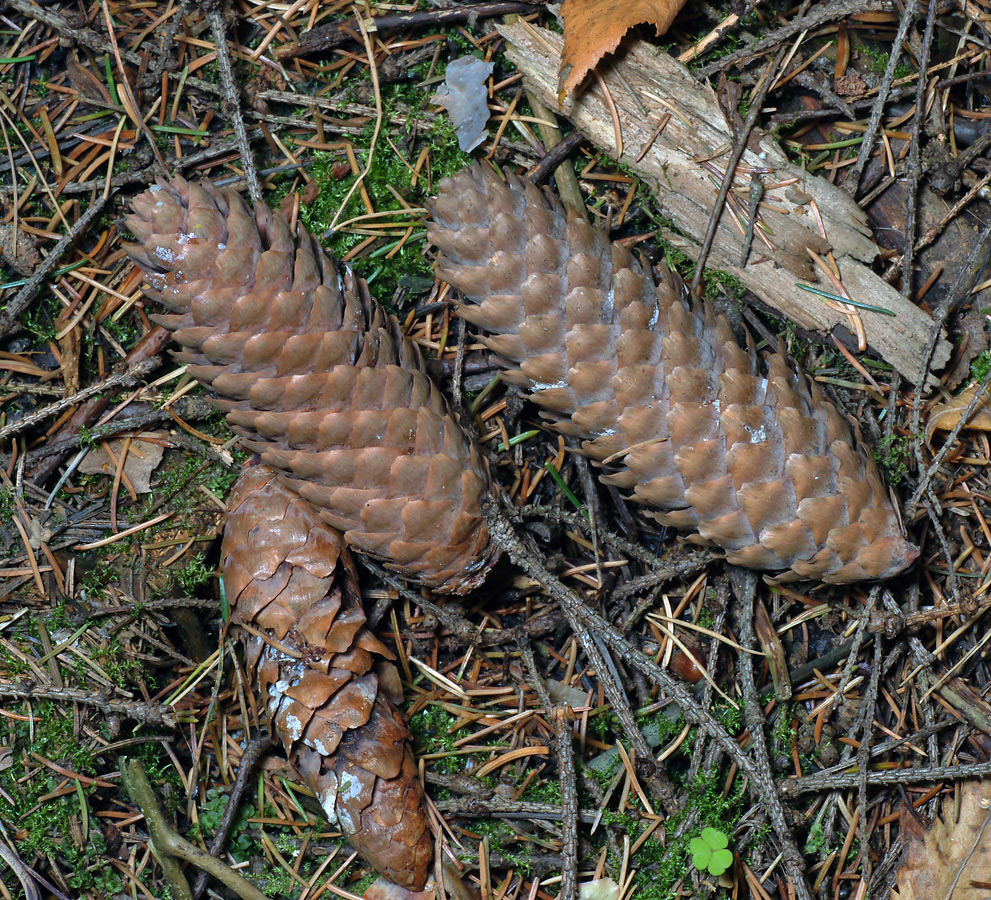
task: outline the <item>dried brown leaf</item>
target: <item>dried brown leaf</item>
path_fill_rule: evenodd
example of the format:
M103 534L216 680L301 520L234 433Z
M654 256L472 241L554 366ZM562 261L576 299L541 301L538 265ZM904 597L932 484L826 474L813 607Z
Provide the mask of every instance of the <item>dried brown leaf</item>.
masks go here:
M124 462L124 472L137 493L147 493L151 491L150 477L161 462L168 436L165 432L148 433L147 439L135 439L131 441ZM104 446L100 446L90 451L79 466L79 471L88 474L114 474L124 448L124 441L115 439L109 442L113 457L108 454Z
M985 781L968 781L961 786L959 816L954 822L952 804L948 804L942 818L936 818L927 830L909 813L903 811L901 824L904 847L901 866L897 876L897 889L891 892L891 900L983 900L988 894L987 884L991 870L991 812L987 806L991 790Z
M623 37L633 26L643 23L654 24L659 36L667 31L686 0L565 0L560 11L564 22L564 47L559 86L559 92L562 98L579 85L589 71L607 54L615 51Z
M933 408L926 428L927 442L937 430L948 432L952 430L966 411L980 387L979 383L974 383L949 400ZM966 428L979 431L991 431L991 391L982 399L967 422Z

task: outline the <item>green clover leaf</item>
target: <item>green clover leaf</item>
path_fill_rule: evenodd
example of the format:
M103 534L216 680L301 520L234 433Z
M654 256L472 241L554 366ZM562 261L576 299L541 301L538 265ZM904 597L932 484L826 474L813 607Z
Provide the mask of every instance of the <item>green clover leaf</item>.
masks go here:
M733 854L728 848L728 838L726 834L714 828L704 828L700 837L694 838L690 841L689 848L692 855L693 865L700 871L706 870L713 876L721 876L733 863Z

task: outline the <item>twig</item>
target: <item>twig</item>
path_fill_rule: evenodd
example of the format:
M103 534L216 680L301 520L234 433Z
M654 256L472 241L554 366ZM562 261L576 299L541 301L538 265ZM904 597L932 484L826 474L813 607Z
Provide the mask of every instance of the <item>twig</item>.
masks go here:
M92 222L102 211L107 201L106 195L99 195L92 203L76 224L54 245L37 269L0 314L0 334L9 337L21 331L23 327L17 319L33 300L44 280L55 267L67 249L80 235L84 233Z
M908 165L909 180L902 266L902 293L910 300L914 294L914 261L918 208L918 190L921 177L921 143L927 98L928 65L936 16L937 4L930 3L927 11L926 24L922 45L922 56L919 62L919 77L915 108L914 123L910 147Z
M825 23L845 18L852 14L890 9L889 0L832 0L832 2L817 3L812 12L794 17L781 27L767 34L751 46L731 53L703 67L698 74L699 79L707 78L721 70L726 70L745 59L756 57L804 31L813 31Z
M753 657L749 652L738 655L738 668L742 685L746 719L754 755L754 767L759 779L755 786L771 820L785 823L785 813L774 781L764 728L766 722L757 692L753 667ZM755 572L732 566L727 571L740 604L740 642L748 651L757 647L753 623L757 576ZM792 882L790 886L798 900L812 900L813 895L805 876L805 863L790 831L784 823L784 828L775 828L786 870Z
M559 896L562 900L578 900L578 842L577 838L578 802L572 730L568 721L568 709L565 705L555 707L536 665L531 644L525 631L520 630L518 645L541 703L552 718L555 734L555 742L561 791L561 806L560 810L562 842L561 854L562 858L561 885Z
M727 611L725 581L720 579L716 593L716 602L711 606L707 604L706 608L715 612L711 628L713 635L710 639L708 653L708 666L713 669L722 647L718 636L723 634ZM694 784L703 764L703 754L700 747L692 754L687 783ZM700 702L703 708L710 710L714 688L711 680L705 679ZM722 752L718 745L713 745L713 759L706 759L706 770L710 771L722 756ZM686 819L686 823L696 817L690 814ZM682 828L679 832L686 833L687 829Z
M152 787L140 761L133 759L121 760L121 773L124 784L131 799L144 815L151 839L152 847L175 895L182 900L193 900L193 896L178 860L184 860L207 872L244 900L266 900L265 895L251 883L222 862L184 839L168 826L160 809Z
M643 578L652 577L657 579L652 585L667 580L695 575L712 561L712 553L700 550L687 552L683 557L674 561L663 559L645 548L608 529L600 528L600 539L618 552L638 561L651 568L652 572ZM590 524L578 511L542 505L528 505L506 509L505 514L512 521L522 521L531 517L537 517L569 526L577 531L585 530ZM615 589L622 591L630 586L625 585ZM623 594L627 596L641 588Z
M116 417L103 425L96 426L89 431L88 437L95 441L128 432L137 432L151 425L163 422L174 422L176 417L188 422L206 419L216 414L216 408L202 396L185 396L166 409L153 408L128 416ZM53 455L60 455L78 448L84 439L80 433L57 442L47 443L28 451L23 457L29 467L40 460ZM228 460L210 445L199 442L196 451L204 453L216 461L228 464ZM191 449L191 437L181 432L172 435L170 440ZM0 456L0 467L5 467L9 461L8 456Z
M0 441L30 428L44 420L55 417L63 411L105 391L110 391L120 387L130 387L135 385L140 379L159 364L159 359L154 357L139 362L128 370L110 376L103 381L91 385L68 397L63 398L31 414L16 420L0 429Z
M494 540L559 603L570 617L586 627L576 629L576 636L591 630L628 665L640 671L679 705L687 721L704 729L750 781L752 790L756 792L761 802L767 803L767 775L759 769L722 724L705 708L701 705L683 684L630 644L623 634L610 623L583 605L581 601L531 555L526 553L506 520L490 505L483 511ZM772 827L782 845L793 840L790 829L778 803L768 804L768 812Z
M560 805L513 801L494 795L482 797L469 796L434 801L438 810L446 814L488 819L498 818L551 821L560 821L562 809ZM437 784L450 790L456 790L455 786L448 784L445 776L427 770L426 779L429 783ZM599 810L578 810L576 819L584 824L593 824L599 815Z
M865 783L870 787L919 784L935 784L941 781L952 781L991 777L991 761L982 763L941 765L894 769L866 772ZM801 778L787 779L779 783L779 790L783 795L792 796L853 788L858 786L862 774L849 765L845 771L836 773L819 773Z
M849 184L854 195L858 190L865 166L871 155L895 75L895 70L900 59L909 29L913 25L917 13L919 0L908 0L905 10L901 16L899 25L881 84L867 125L856 161L849 176ZM924 72L927 61L923 58L919 61L920 69ZM921 129L921 121L917 112L916 128Z
M918 385L914 393L910 431L913 436L913 452L919 470L924 472L918 487L906 507L906 518L912 519L922 496L936 472L937 466L927 466L923 447L924 435L920 423L923 388L926 383L935 350L945 323L950 313L965 301L978 274L982 269L991 251L991 222L984 227L979 239L973 246L964 264L959 268L956 280L934 312L932 328L920 362ZM963 427L960 423L943 446L949 446ZM969 410L960 420L962 424L974 410Z
M269 731L250 739L240 759L238 774L230 792L222 818L210 847L211 856L218 857L223 849L235 820L236 815L254 769L263 753L273 744L273 737ZM209 876L208 871L201 871L193 889L193 900L199 900L205 890Z
M639 761L649 764L654 761L649 746L636 722L625 693L610 675L611 666L603 656L595 640L604 637L599 630L584 627L582 618L589 614L581 600L539 562L540 556L527 547L492 500L483 502L482 512L493 540L513 561L543 586L550 596L560 604L578 641L586 655L589 665L595 669L612 711L619 721ZM658 787L659 799L666 806L674 804L674 791ZM660 772L656 772L650 780L653 787Z
M869 811L867 791L867 764L870 756L871 738L881 678L882 648L882 639L877 635L874 646L874 661L863 702L862 720L860 724L861 738L859 747L856 755L858 772L860 776L857 787L859 816L858 821L859 837L863 851L861 855L862 865L862 879L869 882L871 878L871 854L868 849L870 838L868 819Z
M563 163L585 140L585 136L580 132L573 132L561 141L559 133L556 143L551 136L557 130L544 126L538 126L549 150L529 174L530 181L539 185L544 183L554 173L559 194L567 202L573 205L577 196L580 211L584 206L577 178L572 167L564 167ZM531 107L540 118L550 113L540 102L536 95L528 94Z
M175 711L170 705L152 702L134 701L121 698L115 698L102 691L95 692L91 689L78 689L40 685L30 682L20 684L0 683L0 698L31 701L44 700L68 704L75 703L99 708L108 713L118 713L135 721L176 730L179 726Z
M181 27L192 0L181 0L165 27L156 29L156 33L159 38L159 52L148 68L143 84L143 88L154 88L158 86L164 69L169 59L175 40L175 35Z
M699 296L700 283L706 262L710 253L726 203L727 197L733 185L736 169L747 147L749 137L761 112L765 98L775 81L774 76L788 51L787 46L782 46L766 69L763 80L751 101L747 117L734 138L734 144L727 161L725 176L721 182L718 195L709 218L707 229L698 257L690 291L693 297Z
M149 360L156 357L163 351L169 340L169 332L159 326L155 326L152 330L145 334L123 360L115 366L115 371L124 371L137 365L144 360ZM69 420L65 422L56 434L63 439L67 436L78 436L82 428L87 426L105 411L110 404L110 398L105 395L94 397L78 407ZM61 457L55 454L43 460L33 474L36 484L43 484L60 465Z
M462 2L453 8L419 11L382 15L369 20L379 32L402 28L411 28L427 26L436 27L470 21L474 19L533 12L535 4L528 2ZM288 59L332 49L354 39L354 34L364 22L356 17L348 21L318 27L304 34L298 41L281 48L278 54L279 59Z
M967 425L979 406L983 405L991 380L991 370L989 370L979 384L977 390L964 411L959 417L940 448L920 478L917 486L907 506L908 516L912 516L923 495L928 489L932 479L938 471L944 460L953 447L960 432Z
M220 6L225 0L210 0L210 4L202 4L208 9L207 14L212 30L217 53L217 60L224 89L224 98L236 137L245 171L249 195L255 208L262 204L262 193L242 114L239 91L234 76L227 44L226 29Z

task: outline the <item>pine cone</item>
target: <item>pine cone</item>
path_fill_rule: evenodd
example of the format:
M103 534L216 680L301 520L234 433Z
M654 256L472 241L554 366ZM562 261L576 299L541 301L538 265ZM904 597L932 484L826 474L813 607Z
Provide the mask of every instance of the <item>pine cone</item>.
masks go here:
M369 631L359 598L354 564L340 534L322 523L311 505L287 488L272 469L256 464L245 469L231 492L222 548L223 587L231 606L231 630L245 645L247 671L288 756L318 798L329 820L337 823L350 843L373 868L398 886L421 891L432 869L434 848L424 809L424 796L410 745L410 733L396 705L402 701L402 687L389 650Z
M491 170L476 165L443 182L430 209L429 239L443 252L437 274L469 297L460 314L490 334L483 341L506 365L505 379L526 389L560 432L583 437L585 452L608 469L603 481L625 488L662 523L699 532L695 540L722 548L729 562L760 570L788 570L781 579L809 578L836 584L889 577L903 570L919 553L904 537L875 463L852 436L846 421L815 385L781 353L768 354L762 368L752 347L740 348L727 322L707 309L698 312L686 305L678 279L667 272L657 287L629 252L546 192L510 176L508 186Z
M268 464L282 471L292 488L319 507L324 521L344 532L348 544L439 590L462 594L482 580L495 555L478 509L490 486L487 466L453 418L442 395L426 376L417 349L402 336L397 322L374 305L364 281L345 271L343 278L316 242L302 228L294 242L285 218L263 206L253 216L237 194L175 179L139 195L126 225L141 243L126 249L144 270L151 290L174 314L156 317L185 349L177 355L193 376L213 390L233 429Z

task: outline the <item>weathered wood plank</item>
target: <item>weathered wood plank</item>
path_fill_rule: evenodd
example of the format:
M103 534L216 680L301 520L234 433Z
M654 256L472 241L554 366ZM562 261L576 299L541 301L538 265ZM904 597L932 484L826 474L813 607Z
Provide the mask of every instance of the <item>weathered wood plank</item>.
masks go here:
M750 170L759 169L767 187L759 210L772 250L756 236L745 269L739 266L744 237L729 211L725 211L707 264L734 275L759 298L805 329L828 332L838 324L849 326L849 317L830 308L821 298L795 287L799 281L833 293L835 289L815 268L806 249L833 252L850 298L892 311L893 317L865 310L859 312L870 347L914 384L920 378L920 361L932 330L932 319L874 273L869 265L880 251L872 238L865 214L843 190L791 163L771 136L762 135L759 152L746 150L734 183L745 211ZM711 87L698 85L684 66L645 42L637 41L598 68L619 115L623 153L618 153L612 115L599 83L593 83L577 98L558 104L557 86L562 36L520 21L498 28L510 44L506 54L524 75L526 84L551 109L570 120L588 139L637 173L651 186L664 213L688 239L678 245L696 259L719 188L703 162L724 173L723 157L732 143L732 131ZM940 369L949 358L950 344L940 337L932 366ZM638 158L666 113L671 118L638 162ZM645 119L633 96L649 111Z

